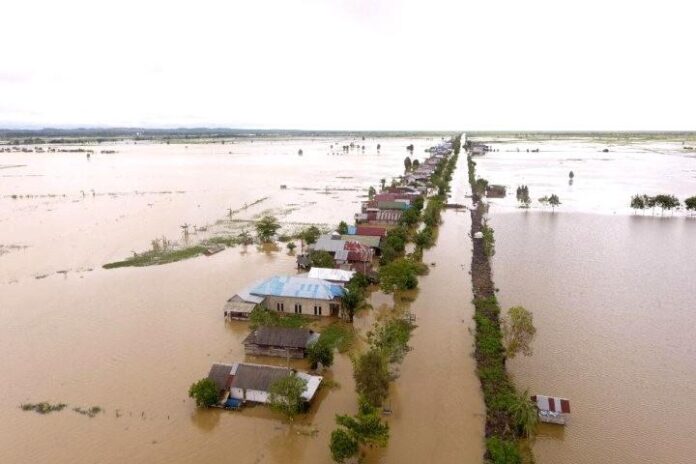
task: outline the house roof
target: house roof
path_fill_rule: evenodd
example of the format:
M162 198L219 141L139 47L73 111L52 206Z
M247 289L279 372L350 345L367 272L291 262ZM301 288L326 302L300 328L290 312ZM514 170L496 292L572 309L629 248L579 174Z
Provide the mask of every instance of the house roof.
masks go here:
M402 215L402 211L398 210L380 210L376 215L375 221L379 223L393 223L398 222Z
M346 240L354 241L362 244L369 247L374 248L380 248L380 242L381 238L378 236L356 235L343 235L342 237Z
M382 209L391 210L404 210L409 209L410 205L407 200L395 200L393 201L378 201L378 208Z
M387 233L387 229L382 227L358 226L356 228L356 235L384 237Z
M313 278L322 279L327 281L340 282L348 282L353 276L355 272L337 269L329 268L312 267L308 275L309 278Z
M247 336L243 342L244 345L249 344L254 344L271 346L289 348L306 348L312 338L314 332L308 329L298 328L270 327L263 326L252 332Z
M229 364L215 363L211 367L208 376L209 379L213 380L218 390L222 390L226 388L228 380L232 370L233 366Z
M347 261L349 252L348 250L340 250L335 253L334 258L337 261Z
M344 249L345 240L340 239L340 236L337 237L327 234L320 236L316 243L311 248L318 251L326 251L330 253L334 253L337 251Z
M322 300L332 300L343 295L344 291L342 287L320 279L304 277L286 276L274 276L263 281L255 287L250 290L252 294L260 296L274 296L291 297Z
M347 241L345 247L348 252L348 261L369 262L372 258L373 253L371 249L367 246L360 243L356 241Z
M276 381L290 374L291 370L289 368L269 366L254 364L238 363L233 366L237 368L232 371L234 377L231 387L249 390L268 391L271 385Z

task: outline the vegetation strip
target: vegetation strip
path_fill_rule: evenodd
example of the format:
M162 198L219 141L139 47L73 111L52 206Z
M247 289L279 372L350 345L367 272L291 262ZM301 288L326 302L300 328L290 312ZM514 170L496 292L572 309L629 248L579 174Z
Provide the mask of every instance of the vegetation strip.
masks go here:
M517 464L522 462L522 456L519 450L518 441L529 434L536 422L537 412L525 393L521 395L516 392L515 387L506 370L506 350L501 326L500 307L495 296L495 288L492 278L490 258L494 253L494 231L485 221L486 205L479 200L481 186L476 184L475 163L468 154L469 181L472 189L475 206L471 211L471 235L473 239L473 249L471 271L474 298L476 330L475 341L475 356L477 364L477 371L482 387L486 409L485 435L486 439L486 462L498 464Z

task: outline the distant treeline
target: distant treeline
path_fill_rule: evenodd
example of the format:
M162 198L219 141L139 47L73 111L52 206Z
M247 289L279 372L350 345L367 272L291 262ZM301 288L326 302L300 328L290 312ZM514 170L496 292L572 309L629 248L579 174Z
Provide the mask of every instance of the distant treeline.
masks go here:
M125 138L139 140L202 138L214 139L219 138L286 137L351 137L355 138L417 136L445 137L450 135L450 132L428 131L330 131L308 130L256 129L208 128L76 128L71 129L51 128L41 129L0 129L0 139L13 139L13 143L27 144L46 143L71 143L76 138L89 138L98 141L104 141L116 138Z
M655 207L661 208L662 213L665 210L679 209L681 207L681 203L676 196L668 194L660 194L653 196L642 194L636 194L631 198L630 207L635 210L641 210L650 209L654 212ZM692 196L684 200L685 209L689 211L696 211L696 196Z

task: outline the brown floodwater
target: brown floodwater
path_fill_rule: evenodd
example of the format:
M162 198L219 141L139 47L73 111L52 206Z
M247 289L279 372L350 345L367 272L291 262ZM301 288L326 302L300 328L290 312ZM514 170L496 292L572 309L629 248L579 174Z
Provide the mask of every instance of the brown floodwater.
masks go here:
M186 394L191 382L207 374L211 362L241 360L283 364L274 358L245 358L241 341L249 332L246 322L225 323L220 315L225 299L254 280L276 273L294 273L294 259L284 248L274 251L239 246L209 257L200 257L161 266L103 270L100 265L149 248L151 239L163 236L184 243L180 227L185 222L199 229L187 237L190 244L208 236L250 226L247 222L230 222L227 209L238 210L262 198L267 199L235 214L233 219L250 220L266 210L278 215L287 231L309 223L335 225L340 219L351 219L368 187L402 172L406 144L415 143L417 156L438 139L414 138L366 139L366 150L334 155L329 145L351 141L320 138L246 141L237 143L175 145L122 143L95 147L116 150L118 154L94 154L88 162L83 154L0 154L0 179L0 368L6 377L0 397L0 463L141 462L145 463L236 462L247 463L330 462L328 442L336 413L353 413L357 407L349 355L339 355L326 375L340 386L322 390L309 413L290 425L263 407L246 408L242 413L198 410ZM370 300L375 309L361 312L354 323L362 339L375 321L395 311L413 311L419 320L410 351L392 388L391 442L389 448L368 453L369 462L417 462L433 455L440 462L480 462L482 450L483 407L472 361L470 286L466 268L470 246L466 214L447 212L438 245L426 254L426 259L436 263L416 294L396 299L375 291ZM68 409L46 415L20 411L19 404L40 401L69 403ZM71 411L72 407L100 406L106 411L91 419ZM292 361L296 367L306 367L304 361Z
M603 182L585 175L579 177L580 186L588 183L577 192L578 180L566 192L567 202L554 213L538 209L527 212L511 209L514 199L494 200L490 219L496 234L496 254L493 260L494 277L503 309L520 304L533 312L537 333L532 357L518 357L508 363L520 390L570 398L572 410L571 421L565 428L542 425L533 446L537 463L693 463L696 452L696 353L694 341L696 286L696 220L683 213L672 216L619 214L587 214L604 194L604 205L616 205L616 209L596 208L600 213L620 212L628 194L644 190L673 192L683 196L696 194L696 158L680 152L680 144L647 140L613 147L609 154L596 155L596 148L607 145L589 141L589 146L553 141L558 157L543 153L544 143L540 154L503 152L509 143L499 145L502 151L478 162L479 173L495 184L500 178L514 190L515 183L528 182L531 191L547 194L562 186L567 158L574 158L584 173L601 172L602 178L619 180L603 189ZM625 171L628 160L636 158L632 171ZM546 164L539 161L540 157L549 158ZM664 146L662 154L653 147Z

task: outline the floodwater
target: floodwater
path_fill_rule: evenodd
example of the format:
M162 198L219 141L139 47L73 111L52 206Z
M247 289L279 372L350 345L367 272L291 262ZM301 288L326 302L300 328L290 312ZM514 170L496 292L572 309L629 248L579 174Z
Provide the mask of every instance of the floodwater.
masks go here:
M340 387L322 390L309 413L290 425L263 407L246 408L242 413L198 410L187 396L188 385L206 375L211 362L243 360L281 364L284 360L269 358L245 358L241 342L249 331L246 322L224 323L221 313L224 300L251 282L273 274L295 272L294 259L282 245L275 251L252 246L231 248L210 257L200 257L161 266L104 270L101 265L149 248L151 240L163 236L181 243L251 226L247 222L267 210L276 214L288 232L309 223L332 225L351 219L368 187L402 172L406 144L415 144L417 157L438 139L402 138L355 140L367 149L336 155L330 144L347 144L352 140L292 139L214 144L169 145L123 143L98 146L89 161L80 153L0 154L0 329L0 370L6 374L0 397L0 463L141 462L145 463L236 462L245 463L330 462L328 444L336 413L353 413L357 407L349 355L339 355L327 375ZM458 266L469 262L470 244L466 214L446 213L439 245L425 255L436 264L411 303L375 292L370 299L376 310L360 312L354 323L362 338L375 320L387 316L396 307L414 312L419 320L412 345L393 387L392 437L389 448L368 453L370 462L408 462L407 455L430 456L442 446L439 462L481 462L483 409L470 355L472 348L469 274ZM41 401L69 403L65 410L44 415L19 410L20 403ZM73 407L99 406L106 411L91 419L71 411ZM191 225L189 238L182 237L182 224ZM99 154L101 149L117 150L117 154ZM241 211L228 218L228 208ZM296 367L306 367L303 361L292 361Z
M681 198L696 194L696 158L681 152L681 143L647 140L624 145L601 157L612 156L612 161L596 160L595 148L604 144L554 141L557 154L504 152L507 143L496 146L502 150L478 159L478 173L496 184L501 178L514 192L515 182L528 182L533 198L552 192L546 184L553 182L567 170L565 158L583 158L576 169L574 192L558 191L562 201L569 199L554 213L538 209L526 212L510 208L515 199L495 200L489 217L496 233L496 254L493 260L494 277L503 309L520 304L533 312L537 333L532 357L518 357L508 363L518 388L534 393L562 396L571 399L571 422L564 428L542 425L533 446L537 463L693 463L696 451L696 354L694 340L696 287L692 281L696 271L696 220L683 214L644 216L597 206L600 197L618 210L634 192L648 190L675 193ZM517 169L513 174L508 167L515 156ZM661 153L655 146L672 146ZM584 213L597 208L598 214Z

